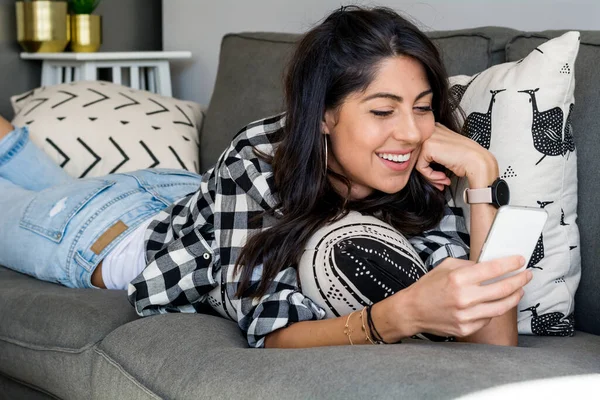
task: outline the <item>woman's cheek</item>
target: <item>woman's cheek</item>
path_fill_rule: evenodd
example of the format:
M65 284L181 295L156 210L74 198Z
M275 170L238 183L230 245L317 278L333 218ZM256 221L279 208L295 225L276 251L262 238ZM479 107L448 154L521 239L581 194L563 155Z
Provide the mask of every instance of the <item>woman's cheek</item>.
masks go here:
M433 134L435 130L435 120L433 116L430 118L424 118L421 122L420 127L421 133L422 131L423 141L424 141L430 138Z

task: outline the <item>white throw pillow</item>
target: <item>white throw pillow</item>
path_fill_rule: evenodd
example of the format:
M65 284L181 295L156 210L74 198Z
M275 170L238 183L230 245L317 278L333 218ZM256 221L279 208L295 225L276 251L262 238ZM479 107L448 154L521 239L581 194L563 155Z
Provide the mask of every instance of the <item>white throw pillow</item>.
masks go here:
M535 276L525 288L525 294L518 307L518 329L521 334L568 336L574 333L574 295L579 283L581 267L577 219L577 157L570 118L574 102L574 66L579 47L579 32L570 32L543 44L522 60L494 66L472 77L460 76L450 78L451 92L458 98L466 116L462 132L491 151L497 159L501 177L508 182L511 192L510 205L546 208L549 218L528 267ZM467 185L466 179L460 179L454 188L454 202L463 209L469 226L469 207L463 203L462 194Z
M69 174L77 178L98 176L147 168L176 168L199 172L199 128L202 123L203 114L199 104L167 97L107 82L95 81L81 81L72 83L39 88L11 98L15 116L12 122L15 126L27 126L30 131L31 140L42 149Z

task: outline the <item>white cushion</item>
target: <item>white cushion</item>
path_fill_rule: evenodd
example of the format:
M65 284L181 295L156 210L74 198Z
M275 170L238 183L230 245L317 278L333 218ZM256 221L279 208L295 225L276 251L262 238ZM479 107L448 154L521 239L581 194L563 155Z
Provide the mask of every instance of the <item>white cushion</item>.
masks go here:
M579 32L569 32L545 43L522 60L494 66L472 77L460 76L450 78L451 92L461 98L460 105L467 117L463 125L463 133L489 149L497 159L501 177L508 182L511 192L510 205L544 207L550 216L528 267L535 276L525 288L525 294L518 307L518 326L520 334L559 335L572 335L574 328L574 295L579 283L581 267L577 219L577 156L573 141L570 115L574 102L574 65L579 47ZM462 194L467 185L466 179L460 179L454 188L454 202L462 208L469 220L469 207L463 203Z
M203 116L201 106L192 102L179 100L107 82L95 81L82 81L73 83L42 87L11 98L15 116L12 122L14 126L28 126L32 141L39 146L58 164L74 177L90 177L154 167L161 168L181 168L197 172L199 167L199 130Z

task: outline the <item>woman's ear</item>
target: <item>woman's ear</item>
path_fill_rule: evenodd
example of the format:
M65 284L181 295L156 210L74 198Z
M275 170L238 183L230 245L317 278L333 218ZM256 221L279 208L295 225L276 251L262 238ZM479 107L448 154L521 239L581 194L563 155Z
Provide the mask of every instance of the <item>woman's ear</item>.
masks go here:
M331 132L331 128L335 125L334 112L328 109L325 113L322 121L321 130L323 134L330 134Z

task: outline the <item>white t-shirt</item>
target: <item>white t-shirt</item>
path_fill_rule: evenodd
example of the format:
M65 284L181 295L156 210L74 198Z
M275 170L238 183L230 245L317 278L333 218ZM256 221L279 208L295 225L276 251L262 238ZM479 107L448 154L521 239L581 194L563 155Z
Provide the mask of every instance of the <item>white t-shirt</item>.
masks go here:
M146 266L146 260L145 256L146 252L144 239L146 230L151 222L154 218L152 217L143 222L140 226L121 240L113 250L109 252L102 262L102 278L107 289L125 290L130 282L142 272Z

